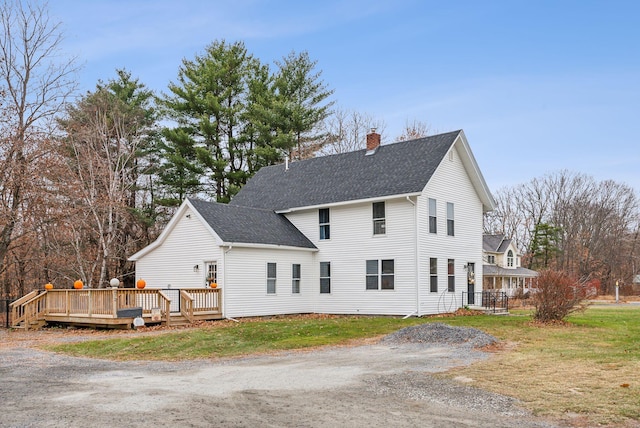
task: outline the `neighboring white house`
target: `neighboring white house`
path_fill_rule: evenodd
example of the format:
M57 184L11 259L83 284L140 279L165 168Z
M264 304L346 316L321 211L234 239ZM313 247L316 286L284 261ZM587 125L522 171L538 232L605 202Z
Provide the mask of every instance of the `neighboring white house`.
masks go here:
M454 311L463 305L463 292L475 291L475 280L482 284L483 265L482 243L483 213L494 208L494 202L462 130L409 141L380 146L380 134L367 135L367 149L262 168L227 205L193 199L185 200L158 239L131 257L136 263L136 277L145 279L149 287L166 288L204 287L215 281L222 290L224 316L235 317L298 313L420 315Z
M506 238L504 234L485 234L483 238L484 264L483 269L484 277L483 290L501 290L507 293L509 297L513 296L521 292L526 293L535 287L535 279L539 276L537 272L521 266L521 261L515 245L512 239Z

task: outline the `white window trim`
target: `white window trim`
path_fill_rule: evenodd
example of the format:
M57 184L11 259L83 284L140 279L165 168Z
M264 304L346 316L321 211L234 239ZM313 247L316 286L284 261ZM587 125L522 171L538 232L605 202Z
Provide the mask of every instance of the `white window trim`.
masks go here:
M375 291L388 292L395 291L396 287L396 280L395 282L396 275L395 271L396 267L395 259L391 258L387 259L371 259L365 260L365 291ZM393 274L382 274L382 261L392 261L394 270ZM366 268L366 261L377 261L377 271L376 275L367 273ZM382 280L383 276L393 276L393 288L382 289ZM367 288L367 277L373 277L374 275L377 279L377 289Z
M331 240L331 212L330 208L319 208L318 211L318 225L319 241L327 241ZM328 215L328 221L324 223L320 223L319 214L321 210L326 210ZM329 231L329 238L322 238L322 234L321 231L323 227L323 226L327 226L327 228Z
M269 295L276 295L277 293L277 263L275 262L267 262L266 265L266 294ZM271 264L275 265L275 277L269 277L269 265ZM269 292L269 280L274 280L274 288L273 286L274 291L273 292Z
M428 230L430 234L437 234L437 200L433 198L428 198ZM434 231L431 230L431 219L433 216L434 220ZM431 201L434 201L434 210L433 215L432 215L431 208Z
M318 284L319 288L318 290L320 295L327 294L327 295L332 293L331 278L331 262L329 261L321 261L318 266L320 267L319 283ZM327 293L323 293L322 290L322 279L326 279L328 278L329 280L329 292ZM322 263L327 263L329 267L329 275L325 277L321 276L322 274L322 269L321 267Z
M294 295L300 295L302 290L301 289L301 273L302 267L301 263L292 263L291 266L291 286L292 284L291 290L291 294ZM294 267L295 265L299 266L299 275L298 277L294 277ZM298 280L298 291L294 293L294 281Z
M455 237L455 212L454 203L450 202L446 202L446 232L447 236ZM449 232L449 221L451 221L451 235ZM449 207L451 207L451 218L449 215Z
M386 236L387 231L386 222L386 205L385 201L380 201L376 202L373 202L371 206L372 208L372 236L377 237L381 237ZM374 208L375 204L382 204L384 212L384 217L375 217L375 210ZM376 222L382 221L382 225L383 233L375 233L376 227Z

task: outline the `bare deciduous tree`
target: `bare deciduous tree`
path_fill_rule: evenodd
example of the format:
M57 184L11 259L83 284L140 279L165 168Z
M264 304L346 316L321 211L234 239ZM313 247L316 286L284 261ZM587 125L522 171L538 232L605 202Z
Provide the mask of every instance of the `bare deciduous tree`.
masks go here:
M429 125L425 122L415 119L412 121L407 120L403 129L402 134L396 137L395 141L399 142L422 138L433 134L434 133Z
M74 105L69 107L67 117L60 122L67 136L61 152L67 160L68 173L64 175L68 180L63 191L69 201L78 201L74 222L67 225L72 232L74 248L83 279L88 286L105 286L109 277L119 274L128 250L136 250L127 247L128 238L137 234L132 226L136 223L133 213L139 173L136 162L145 134L144 124L147 111L142 106L129 104L107 88L100 88L95 92L87 95Z
M562 171L534 179L527 183L499 190L496 194L497 209L485 217L485 231L492 233L504 233L516 240L523 254L531 256L537 250L534 233L542 228L550 228L558 231L558 239L553 239L558 250L553 252L553 268L567 272L575 277L598 279L604 292L610 291L617 279L629 284L635 272L635 250L638 245L638 219L640 215L640 202L633 189L628 186L608 180L599 182L587 175ZM529 267L537 269L534 258L529 257Z
M4 273L6 266L6 258L17 235L27 233L23 220L23 211L30 202L31 185L37 170L34 166L43 155L39 144L50 135L52 120L61 109L66 99L75 88L73 79L76 68L73 60L57 62L60 58L58 50L61 40L59 24L51 22L45 6L14 0L7 0L0 5L0 85L2 97L0 104L0 185L0 273Z
M328 155L349 152L366 148L366 136L374 127L378 133L382 135L381 139L384 144L384 131L386 127L384 122L375 118L369 114L360 112L341 109L336 109L331 116L326 119L324 123L324 131L326 139L318 154L323 155Z

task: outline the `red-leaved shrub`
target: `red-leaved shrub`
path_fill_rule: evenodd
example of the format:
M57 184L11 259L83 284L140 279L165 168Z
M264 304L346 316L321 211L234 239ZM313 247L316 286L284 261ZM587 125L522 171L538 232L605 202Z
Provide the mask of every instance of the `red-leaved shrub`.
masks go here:
M585 281L579 281L562 271L550 270L542 270L538 277L537 291L533 296L533 303L535 308L534 319L545 323L564 320L570 314L574 312L584 310L588 306L587 299L594 297L597 293L597 288L590 283Z

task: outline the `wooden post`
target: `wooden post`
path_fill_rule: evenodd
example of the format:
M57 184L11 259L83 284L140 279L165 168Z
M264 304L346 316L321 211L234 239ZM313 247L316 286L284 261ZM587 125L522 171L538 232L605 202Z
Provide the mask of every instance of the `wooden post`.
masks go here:
M169 327L171 323L170 303L170 301L165 301L165 305L166 321L166 326Z
M112 287L112 314L114 318L117 318L118 302L118 288L116 287Z

